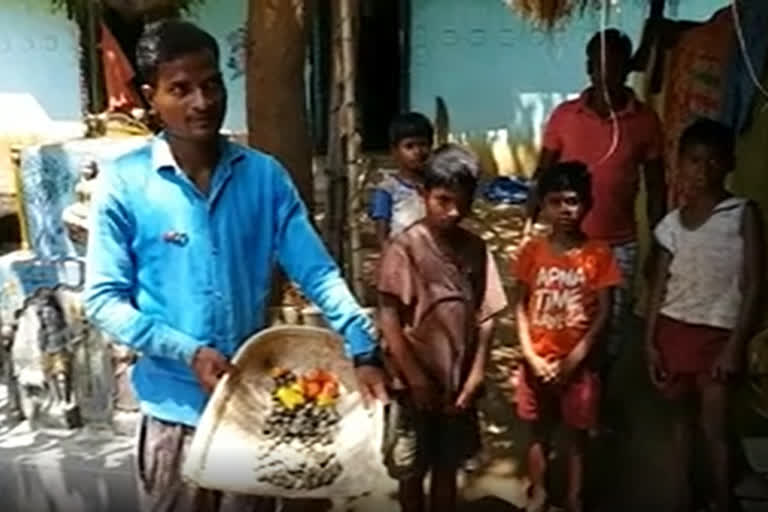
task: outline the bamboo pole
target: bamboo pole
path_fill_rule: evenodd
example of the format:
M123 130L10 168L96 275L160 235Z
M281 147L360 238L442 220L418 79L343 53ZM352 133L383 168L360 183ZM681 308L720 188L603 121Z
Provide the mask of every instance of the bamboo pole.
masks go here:
M341 40L341 61L343 72L342 118L345 147L345 159L348 187L351 192L347 217L347 223L349 235L348 260L350 264L349 273L354 291L360 299L364 293L364 287L362 267L362 247L360 229L358 218L362 208L361 194L357 193L360 185L362 154L362 140L358 127L358 111L356 93L357 68L356 64L357 50L357 30L359 18L359 2L355 0L340 0L339 9Z
M344 141L341 124L343 105L343 69L341 51L341 27L339 7L339 3L330 3L331 21L331 41L330 48L331 56L330 91L329 97L330 101L328 113L328 144L326 164L327 189L325 227L325 236L331 251L341 267L346 269L345 238L346 199L347 193L343 151Z

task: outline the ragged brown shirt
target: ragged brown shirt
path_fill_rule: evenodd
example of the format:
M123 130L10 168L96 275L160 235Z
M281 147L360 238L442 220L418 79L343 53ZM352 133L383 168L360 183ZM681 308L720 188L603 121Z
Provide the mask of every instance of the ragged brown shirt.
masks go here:
M453 395L459 392L470 371L477 349L478 325L505 309L507 302L495 262L482 239L464 230L461 235L466 239L458 254L450 254L440 247L424 223L417 223L392 240L381 260L378 281L378 292L396 298L400 305L400 316L405 337L413 356L423 372L436 383L444 394ZM404 382L396 365L388 357L395 379Z

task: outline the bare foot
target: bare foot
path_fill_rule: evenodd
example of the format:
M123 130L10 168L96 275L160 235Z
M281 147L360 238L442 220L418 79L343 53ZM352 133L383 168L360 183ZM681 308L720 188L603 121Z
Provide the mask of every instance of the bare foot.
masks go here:
M568 498L565 510L568 512L583 512L583 504L581 498Z
M543 487L537 486L530 486L527 493L528 497L528 502L526 506L526 512L547 512L548 508L548 499L546 491Z

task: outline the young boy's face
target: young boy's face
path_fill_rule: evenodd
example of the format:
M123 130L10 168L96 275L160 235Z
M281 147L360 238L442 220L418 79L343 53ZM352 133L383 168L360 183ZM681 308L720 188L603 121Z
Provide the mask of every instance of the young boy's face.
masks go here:
M710 190L716 190L722 188L726 176L730 168L729 164L712 148L704 144L698 144L694 143L682 148L680 152L679 166L681 174L686 177L690 185L689 193L695 194Z
M419 173L422 171L431 151L431 141L426 137L407 137L402 139L392 147L392 153L400 168L413 172Z
M456 228L463 218L467 216L470 211L472 200L471 196L459 188L439 187L427 189L424 193L426 215L425 219L429 226L440 231L450 231Z
M543 198L542 213L545 219L552 223L553 228L557 231L564 232L572 232L578 230L582 220L586 212L586 207L578 193L570 190L548 192Z

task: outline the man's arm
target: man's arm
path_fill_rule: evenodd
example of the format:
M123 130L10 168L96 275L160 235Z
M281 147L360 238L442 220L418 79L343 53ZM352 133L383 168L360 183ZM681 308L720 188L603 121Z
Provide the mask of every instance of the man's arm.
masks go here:
M665 293L669 273L669 269L672 259L672 253L655 240L649 257L651 265L649 265L650 273L647 295L645 341L645 348L647 357L649 376L654 385L661 386L665 377L665 373L655 342L656 327Z
M554 165L560 160L560 151L543 147L541 150L538 163L533 175L530 189L529 190L526 205L526 215L532 222L536 221L540 208L537 183L542 172Z
M666 214L667 194L664 165L662 158L655 158L645 163L644 168L644 180L646 187L646 204L648 221L651 232Z
M276 250L278 262L291 280L297 283L305 295L319 307L331 327L344 337L347 354L351 357L365 357L375 353L377 349L376 334L373 323L355 299L341 275L340 270L326 249L315 229L311 225L307 211L287 173L275 160L276 172L273 204L276 211Z
M135 262L130 252L130 245L135 233L135 221L129 207L125 203L124 187L119 178L109 169L102 169L90 215L89 239L86 262L86 280L84 298L86 315L93 324L120 342L145 355L168 358L191 364L199 348L204 347L205 343L173 328L161 321L143 314L134 306L133 295L136 276Z
M536 170L535 169L533 178L537 179L543 171L557 164L560 159L561 153L559 150L551 149L546 147L542 147Z

